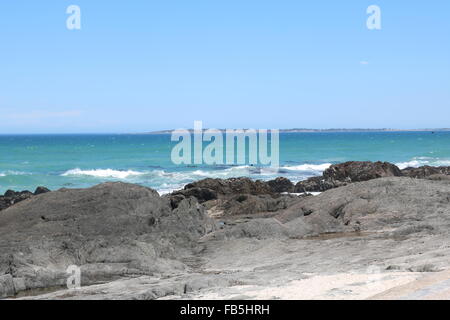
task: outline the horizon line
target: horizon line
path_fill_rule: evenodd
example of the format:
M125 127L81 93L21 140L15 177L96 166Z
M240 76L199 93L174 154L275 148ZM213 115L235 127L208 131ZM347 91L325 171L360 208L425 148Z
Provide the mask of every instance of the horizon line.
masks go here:
M429 128L407 129L379 128L337 128L319 129L297 128L291 128L289 129L267 129L270 130L279 130L280 133L323 133L356 132L449 132L450 128ZM0 133L0 136L27 135L106 135L110 134L119 135L148 135L169 134L173 131L181 129L167 129L165 130L160 130L144 132L72 132L44 133L46 132L37 133L39 132L19 133ZM230 128L226 129L214 129L219 131L234 130L248 130L254 128L245 128L233 129ZM195 130L191 128L187 129L183 129L191 132ZM213 128L203 128L203 131L208 130ZM259 128L254 130L260 130Z

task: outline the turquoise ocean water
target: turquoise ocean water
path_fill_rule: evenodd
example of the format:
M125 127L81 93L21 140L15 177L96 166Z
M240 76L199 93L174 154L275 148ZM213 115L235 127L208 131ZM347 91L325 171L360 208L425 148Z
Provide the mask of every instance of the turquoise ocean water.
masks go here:
M284 176L296 182L311 176L318 175L331 164L352 160L389 161L401 167L427 165L450 165L450 132L354 132L350 133L280 133L280 168L276 170L263 167L242 165L230 166L182 165L178 166L173 164L170 157L171 151L176 142L171 142L170 135L121 135L117 134L105 135L0 135L0 194L8 189L19 190L32 190L41 185L51 189L88 187L106 181L121 181L140 184L154 188L162 193L181 188L187 183L208 177L225 178L243 176L266 180L279 176Z

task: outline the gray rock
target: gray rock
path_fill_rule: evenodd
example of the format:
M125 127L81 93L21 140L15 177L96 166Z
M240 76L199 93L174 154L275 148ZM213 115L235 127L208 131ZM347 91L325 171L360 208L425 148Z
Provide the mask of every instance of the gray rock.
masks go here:
M235 235L249 235L250 237L267 238L267 234L288 235L293 238L302 238L321 234L344 233L376 232L387 229L404 230L399 232L405 236L422 232L443 233L450 228L450 183L446 181L417 180L408 178L393 177L376 179L365 182L355 183L343 187L330 190L314 197L306 197L277 212L275 218L264 224L260 224L260 231L257 230L254 221L232 227L239 230L222 230L215 233L226 233L228 237ZM284 230L280 233L280 224ZM247 233L248 228L253 231Z
M327 191L317 197L307 198L303 201L290 207L280 214L280 220L289 221L295 218L302 218L311 225L319 226L331 232L348 231L378 231L386 228L415 227L419 226L422 221L428 225L426 229L434 228L442 230L450 224L450 203L447 192L450 192L450 184L446 181L428 181L397 177L370 180L366 182L354 183L347 186Z
M428 176L425 178L429 180L440 181L450 181L450 175L440 174L434 174L432 175Z
M13 288L45 288L63 286L66 276L64 272L69 263L82 266L82 284L107 283L72 291L48 294L45 298L90 299L122 299L195 298L214 297L231 299L235 297L254 297L255 292L292 286L293 282L313 275L354 274L367 273L372 266L388 272L437 272L450 266L450 182L446 180L423 180L404 177L388 177L353 183L327 191L315 197L298 197L267 194L227 194L201 204L193 197L183 198L172 211L169 197L160 197L151 189L123 184L107 184L84 190L62 190L41 195L20 203L0 212L0 248L0 274L13 276ZM214 221L205 217L205 208L227 204L236 215L221 217L222 229L216 229ZM247 213L274 209L267 215ZM282 206L276 205L276 199L286 201ZM336 288L333 294L339 296L341 288ZM354 284L354 288L368 284Z
M238 195L224 199L219 200L214 202L214 211L223 211L223 216L252 215L259 213L265 213L276 212L286 208L303 198L303 196L287 195L256 195L244 194L242 195Z
M0 275L0 298L4 298L12 296L15 294L15 290L14 286L13 277L9 274L5 274L7 275Z
M157 192L151 189L135 185L120 183L106 183L87 189L67 189L46 193L19 203L0 212L0 275L10 274L15 278L22 279L26 289L46 288L65 285L67 277L66 268L70 265L81 266L83 285L96 283L133 275L171 274L189 268L182 261L183 257L190 255L198 239L214 228L214 224L210 223L203 209L194 198L182 200L176 209L172 210L169 200L159 196ZM1 291L11 293L3 284Z

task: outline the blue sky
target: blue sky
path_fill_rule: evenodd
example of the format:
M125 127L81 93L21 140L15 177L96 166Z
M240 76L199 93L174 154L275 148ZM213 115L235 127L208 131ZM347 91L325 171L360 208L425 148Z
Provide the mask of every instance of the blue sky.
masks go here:
M193 127L193 120L202 120L205 127L232 128L334 128L339 127L404 128L450 127L450 4L449 0L413 1L318 0L312 1L288 0L196 0L138 1L70 0L17 0L0 2L0 109L2 117L0 133L140 132L163 129ZM81 8L82 29L69 31L66 27L66 8L73 3ZM380 6L382 13L382 30L368 30L366 8L373 4Z

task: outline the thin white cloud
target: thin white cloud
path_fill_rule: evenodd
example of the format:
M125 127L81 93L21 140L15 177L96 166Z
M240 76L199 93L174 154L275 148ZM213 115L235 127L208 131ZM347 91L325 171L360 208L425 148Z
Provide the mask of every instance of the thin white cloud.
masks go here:
M370 63L367 61L360 61L360 65L367 65Z

